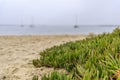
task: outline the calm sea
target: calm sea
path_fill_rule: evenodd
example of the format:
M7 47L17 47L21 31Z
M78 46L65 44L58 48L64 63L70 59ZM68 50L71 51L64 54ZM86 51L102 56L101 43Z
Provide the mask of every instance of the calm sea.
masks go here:
M77 28L74 28L74 26L0 26L0 35L45 35L60 34L88 34L92 32L97 34L105 32L111 32L117 27L115 26L110 26L106 25L108 26L102 25L103 26L97 25L91 25L93 26L89 25L84 26L86 25L81 25Z

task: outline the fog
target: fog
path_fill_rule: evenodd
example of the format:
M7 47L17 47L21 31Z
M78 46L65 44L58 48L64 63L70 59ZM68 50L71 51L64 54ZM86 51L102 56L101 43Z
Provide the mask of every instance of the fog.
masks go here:
M120 0L0 0L0 24L30 24L32 21L34 24L47 25L74 25L77 17L79 26L80 25L93 25L106 24L108 25L113 24L117 25L120 24Z

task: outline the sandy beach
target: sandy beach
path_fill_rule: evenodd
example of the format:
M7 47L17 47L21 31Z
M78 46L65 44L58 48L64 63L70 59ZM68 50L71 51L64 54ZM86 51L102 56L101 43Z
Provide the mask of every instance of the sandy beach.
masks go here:
M44 36L42 35L40 36L0 36L0 80L32 80L33 75L37 75L41 76L39 78L45 74L46 74L53 70L53 68L48 68L44 67L36 68L32 65L32 60L40 57L39 56L40 51L44 50L53 46L56 45L62 44L71 41L80 40L85 38L87 36L83 35L52 35L47 36L49 35Z

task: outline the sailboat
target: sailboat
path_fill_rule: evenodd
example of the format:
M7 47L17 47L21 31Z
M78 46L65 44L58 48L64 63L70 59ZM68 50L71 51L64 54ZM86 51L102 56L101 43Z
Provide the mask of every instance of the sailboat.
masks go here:
M31 28L35 26L32 24L28 26L31 27Z
M79 27L78 24L78 17L76 15L76 25L75 23L74 28L78 28Z
M33 22L34 24L33 18L32 16L31 20L31 24L28 26L32 28L33 26L34 28L34 26Z
M21 23L20 27L24 27L23 21L21 19Z
M78 28L79 26L78 25L74 25L74 28Z

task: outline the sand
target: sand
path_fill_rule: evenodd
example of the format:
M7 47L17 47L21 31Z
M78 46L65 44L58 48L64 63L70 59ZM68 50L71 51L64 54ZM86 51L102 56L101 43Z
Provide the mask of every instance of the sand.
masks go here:
M85 38L87 36L83 35L50 35L42 36L44 35L36 36L32 36L28 35L30 36L0 36L0 80L32 80L33 75L39 75L39 78L45 74L49 73L54 70L52 69L54 68L48 68L44 67L36 68L32 65L32 60L38 58L39 58L39 53L47 48L49 48L55 45L59 45L70 41L80 40Z

